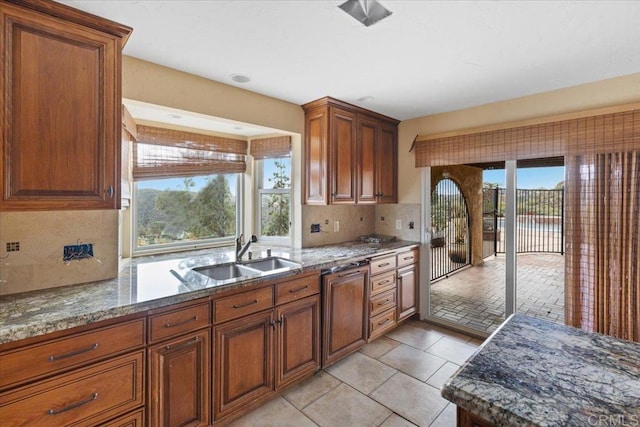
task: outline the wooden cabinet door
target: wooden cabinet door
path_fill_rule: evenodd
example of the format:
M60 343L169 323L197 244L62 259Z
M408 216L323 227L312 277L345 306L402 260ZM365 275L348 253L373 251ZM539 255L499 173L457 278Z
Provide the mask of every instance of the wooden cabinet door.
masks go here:
M0 80L1 111L0 127L3 133L3 154L0 169L0 182L2 189L1 210L117 208L119 204L120 112L121 104L120 81L121 77L120 62L121 38L88 27L68 23L43 13L2 2L0 6L0 20L3 24L0 40L3 76Z
M398 292L397 302L398 316L398 320L401 320L417 312L418 296L417 265L415 264L398 270L397 282Z
M397 126L385 123L382 123L376 147L376 194L378 203L397 203L397 177L398 173L397 160Z
M357 157L356 152L356 114L348 111L332 107L329 108L329 130L330 134L329 145L329 166L330 200L332 204L354 204L356 201L356 161Z
M278 326L276 344L276 388L288 385L299 378L315 371L320 368L320 298L318 294L298 301L286 304L276 309L276 315Z
M276 325L273 314L273 309L222 324L214 327L215 342L214 401L214 419L218 420L223 417L230 414L256 399L273 391L273 331Z
M325 276L324 281L324 289L323 360L323 367L327 366L356 350L366 343L368 323L368 268L356 268Z
M358 130L357 139L358 143L357 152L357 176L358 180L357 185L357 202L360 204L372 204L377 202L377 184L376 180L377 168L377 150L379 131L379 122L361 115L358 115Z
M150 347L148 351L149 357L150 374L149 381L149 425L170 427L179 426L205 426L210 424L210 413L209 409L211 401L209 395L211 371L210 366L210 331L207 329L178 338Z
M320 109L306 114L305 127L305 147L304 159L305 163L304 196L306 204L315 204L326 205L328 202L327 181L328 177L328 137L327 133L328 123L328 118L327 109Z

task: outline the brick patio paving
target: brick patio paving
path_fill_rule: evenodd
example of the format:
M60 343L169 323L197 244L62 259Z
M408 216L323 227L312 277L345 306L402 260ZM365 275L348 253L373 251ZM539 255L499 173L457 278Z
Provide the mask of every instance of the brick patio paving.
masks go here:
M504 307L505 255L501 254L485 259L484 265L471 267L456 272L431 284L431 299L432 315L458 324L492 333L504 320ZM516 297L517 311L563 324L564 322L564 256L559 254L539 253L529 253L527 254L518 254L517 261L518 272Z

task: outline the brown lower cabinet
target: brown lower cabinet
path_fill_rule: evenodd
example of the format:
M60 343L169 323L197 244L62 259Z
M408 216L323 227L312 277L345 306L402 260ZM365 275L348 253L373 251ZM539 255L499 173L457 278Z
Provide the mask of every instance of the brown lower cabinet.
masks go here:
M211 371L210 366L210 330L206 329L154 345L148 349L149 371L149 425L161 427L194 426L204 426L209 425L210 415L210 399L209 395Z
M323 285L323 302L324 306L323 331L323 367L331 365L364 345L367 341L368 321L368 283L369 265L350 269L324 276Z
M411 265L397 270L397 277L398 299L397 303L398 313L398 322L416 313L418 305L418 299L417 264L413 264Z
M216 422L229 416L235 415L248 405L267 397L276 390L316 371L320 366L320 300L317 294L264 311L214 326L215 355L214 368L214 418Z

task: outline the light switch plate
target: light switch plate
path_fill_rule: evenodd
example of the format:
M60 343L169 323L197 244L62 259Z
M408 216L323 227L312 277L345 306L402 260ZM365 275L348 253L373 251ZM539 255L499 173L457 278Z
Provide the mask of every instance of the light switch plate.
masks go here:
M401 230L402 228L402 221L399 219L397 219L395 224L396 230Z

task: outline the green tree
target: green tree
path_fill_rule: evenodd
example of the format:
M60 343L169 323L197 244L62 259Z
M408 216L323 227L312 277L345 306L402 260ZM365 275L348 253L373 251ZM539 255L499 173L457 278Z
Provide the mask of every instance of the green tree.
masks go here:
M189 208L193 215L194 219L191 224L190 230L197 238L212 237L223 237L235 234L235 203L224 175L218 175L214 178L209 180L207 184L195 197Z
M266 236L285 236L289 234L290 214L290 201L289 194L270 194L262 202L262 234ZM290 179L286 170L286 166L282 160L274 160L275 169L271 178L268 178L269 182L273 182L273 189L285 189L290 188Z

